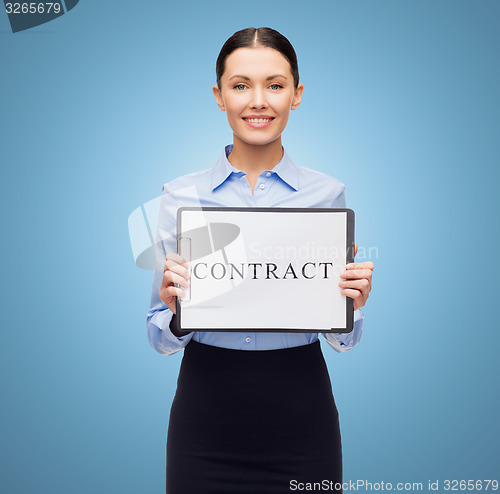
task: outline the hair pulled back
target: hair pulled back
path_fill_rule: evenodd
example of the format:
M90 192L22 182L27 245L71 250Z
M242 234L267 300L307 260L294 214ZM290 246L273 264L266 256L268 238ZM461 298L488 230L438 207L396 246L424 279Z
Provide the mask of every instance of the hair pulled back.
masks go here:
M283 55L289 62L294 81L295 90L299 83L299 75L297 57L293 47L287 38L274 29L266 27L259 28L246 28L236 32L226 41L222 47L216 62L216 67L217 85L221 90L221 78L225 70L226 60L229 55L238 48L257 47L261 46L275 49Z

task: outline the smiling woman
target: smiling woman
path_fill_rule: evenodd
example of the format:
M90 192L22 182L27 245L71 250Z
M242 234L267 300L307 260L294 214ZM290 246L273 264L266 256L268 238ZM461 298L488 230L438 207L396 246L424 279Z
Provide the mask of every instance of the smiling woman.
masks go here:
M177 327L176 302L189 285L189 264L176 251L176 212L180 206L345 208L344 185L334 178L294 163L282 146L281 136L286 127L290 113L300 105L303 90L294 49L284 36L270 28L247 28L233 34L223 46L216 63L217 84L212 87L218 107L225 112L233 134L233 144L227 145L213 168L182 176L164 185L157 232L158 261L154 276L150 310L147 317L149 343L161 354L172 354L185 348L168 425L166 477L167 494L275 494L291 492L293 482L312 483L326 481L335 486L342 482L342 453L338 413L327 368L316 330L301 333L234 331L217 332L209 331L183 332ZM354 300L354 330L350 333L322 333L326 342L338 353L351 349L360 341L363 319L361 311L371 289L373 263L350 263L341 274L340 293ZM311 307L302 307L300 297L290 301L290 311L308 311ZM185 190L195 190L196 204L190 204ZM312 276L313 263L308 263L306 277ZM328 266L322 265L320 273L326 277ZM272 266L266 266L268 276L275 274ZM295 276L292 264L286 274ZM306 273L303 265L298 271Z
M281 54L272 48L264 47L240 48L231 54L226 61L226 70L221 79L222 88L215 85L213 89L219 108L228 113L228 120L238 140L251 144L267 144L279 138L286 126L290 111L299 106L303 88L302 83L295 87L293 81L289 62ZM252 77L240 74L246 70L247 74L250 67L256 67L252 72ZM268 128L268 132L252 132L253 128L257 129ZM268 77L270 71L280 71Z
M221 51L217 64L217 84L212 87L219 108L227 113L227 119L233 131L234 144L229 162L247 173L253 191L259 174L267 167L272 168L281 158L281 135L288 121L290 110L295 110L300 104L304 85L299 83L298 67L295 53L291 45L281 44L288 48L284 53L264 44L266 40L258 38L256 32L252 36L251 46L236 48L227 56L229 49ZM255 162L260 162L262 166L255 168Z

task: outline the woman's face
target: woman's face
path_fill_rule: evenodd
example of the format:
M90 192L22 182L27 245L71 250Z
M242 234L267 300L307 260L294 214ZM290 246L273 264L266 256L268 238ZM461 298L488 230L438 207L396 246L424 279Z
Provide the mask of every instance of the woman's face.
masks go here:
M263 145L268 144L279 138L286 126L290 112L299 106L304 85L300 83L295 91L290 64L279 51L266 47L256 47L254 48L238 48L227 57L225 71L221 78L221 91L216 84L212 88L220 109L227 112L228 122L232 129L235 137L250 145Z

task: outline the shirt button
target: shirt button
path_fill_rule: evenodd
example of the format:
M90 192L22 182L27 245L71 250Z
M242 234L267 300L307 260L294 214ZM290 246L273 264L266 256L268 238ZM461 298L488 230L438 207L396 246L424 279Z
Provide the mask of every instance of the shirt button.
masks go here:
M249 337L248 338L247 336L246 341L248 344L251 340L251 338Z
M265 187L265 185L264 184L260 184L260 189L264 189Z
M269 172L267 172L266 175L268 177L272 174Z

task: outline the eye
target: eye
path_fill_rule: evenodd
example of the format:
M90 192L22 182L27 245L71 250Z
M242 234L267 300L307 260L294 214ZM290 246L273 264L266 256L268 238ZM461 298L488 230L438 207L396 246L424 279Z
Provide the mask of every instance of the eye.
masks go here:
M245 85L243 84L238 84L234 86L234 89L238 89L239 90L238 88L245 88Z
M279 84L273 84L270 86L271 88L276 87L276 90L281 88L283 87Z

